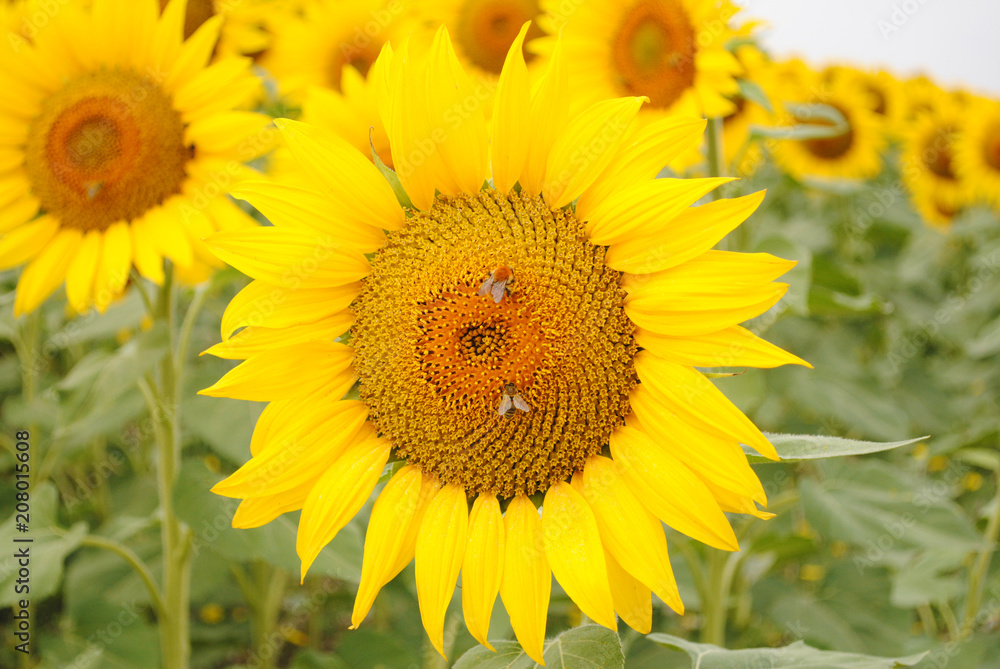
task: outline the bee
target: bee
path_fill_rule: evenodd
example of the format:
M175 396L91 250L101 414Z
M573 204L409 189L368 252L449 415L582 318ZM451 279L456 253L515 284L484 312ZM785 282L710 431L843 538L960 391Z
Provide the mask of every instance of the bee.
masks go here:
M507 284L513 282L513 273L509 267L505 265L501 265L491 273L487 279L482 283L478 290L478 296L492 295L494 302L499 304L504 297Z
M508 382L504 386L498 413L502 416L506 415L510 410L512 406L526 413L530 411L530 407L520 394L516 385Z

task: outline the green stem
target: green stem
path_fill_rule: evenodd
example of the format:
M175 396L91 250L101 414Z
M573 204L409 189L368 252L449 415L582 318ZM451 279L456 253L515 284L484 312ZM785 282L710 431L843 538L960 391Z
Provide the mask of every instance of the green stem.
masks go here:
M965 610L960 635L960 639L965 639L972 633L976 617L982 602L984 583L1000 533L1000 472L995 477L996 492L992 512L988 520L984 538L988 544L979 553L970 573Z
M137 574L143 582L149 594L152 606L158 618L162 618L165 614L165 606L163 598L150 570L140 557L126 546L114 540L89 534L81 540L80 545L107 550L121 556Z
M712 550L709 557L707 596L703 601L703 613L704 619L701 632L701 642L721 646L725 646L725 628L728 609L729 587L731 583L731 575L727 580L726 573L726 568L728 557L724 552L717 550Z
M180 401L177 371L182 362L176 359L176 290L173 284L171 268L168 267L156 306L156 315L167 322L171 346L161 362L159 383L151 389L154 403L153 414L157 452L157 482L161 519L161 536L163 571L164 616L159 621L163 669L188 669L190 656L190 640L189 617L192 532L176 515L173 506L173 493L180 465L181 444L180 433Z
M263 561L252 564L254 577L250 577L240 565L233 565L232 571L251 611L251 627L252 647L262 662L261 669L273 669L277 651L265 657L260 651L269 641L273 633L277 630L282 601L288 581L288 573L281 569L272 567Z
M719 118L708 119L706 141L707 139L707 164L709 176L715 178L720 177L725 175L724 157L722 131L722 120ZM720 198L717 189L712 192L711 196L713 200Z

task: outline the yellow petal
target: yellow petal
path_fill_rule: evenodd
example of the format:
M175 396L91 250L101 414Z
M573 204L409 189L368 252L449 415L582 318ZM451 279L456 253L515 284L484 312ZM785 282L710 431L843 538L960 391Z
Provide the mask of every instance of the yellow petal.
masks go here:
M638 345L659 357L681 365L693 367L746 367L771 368L787 364L795 364L813 368L809 363L758 337L748 330L739 326L733 326L721 331L690 337L674 337L661 335L638 328L635 333L635 339Z
M422 477L419 467L408 465L400 469L389 481L380 493L373 506L365 539L361 579L355 600L350 629L356 629L366 617L380 590L395 574L391 572L404 546L406 531L413 522L420 500Z
M578 201L576 211L579 220L589 220L593 208L624 189L655 178L670 161L687 150L699 144L707 121L700 118L688 118L680 116L670 116L648 123L632 134L608 167Z
M332 341L349 329L354 321L354 313L348 309L337 314L312 323L282 328L247 327L232 337L205 350L202 355L208 354L227 359L245 359L274 348L311 341Z
M260 401L268 401L302 396L319 390L328 385L344 386L345 393L355 379L351 363L353 356L353 349L342 344L326 342L308 342L260 353L248 359L230 371L211 387L198 392L203 395Z
M357 211L342 208L339 202L322 193L297 186L264 182L243 182L233 193L234 198L246 200L276 225L305 228L320 234L334 235L345 247L362 252L371 252L382 246L386 236L371 218L362 220Z
M566 127L569 120L569 93L568 72L563 54L562 43L557 42L545 73L532 93L529 121L526 131L530 136L527 159L521 176L522 191L533 197L542 192L543 184L546 179L546 169L553 144Z
M414 558L416 545L424 515L441 488L441 483L436 476L424 472L417 509L413 519L408 528L405 528L403 545L386 581L390 580L403 570Z
M559 482L549 488L544 497L542 524L545 550L554 575L565 591L588 617L614 631L617 626L600 536L593 512L583 497L567 483Z
M774 460L778 459L775 449L754 424L706 377L699 371L664 360L646 352L640 352L635 358L635 367L641 383L647 386L656 398L664 403L665 407L699 428L722 437L733 438L753 448L762 455Z
M567 126L554 143L546 165L546 176L543 185L543 194L547 203L556 208L565 206L580 196L609 164L623 142L639 109L645 98L632 97L607 100L596 103L571 119Z
M185 144L195 144L198 152L219 153L232 151L242 146L248 147L253 134L260 131L271 123L271 118L266 115L253 112L237 110L228 110L200 118L191 122L185 129Z
M392 444L387 439L373 438L354 444L331 466L324 472L310 492L300 517L296 545L296 550L302 562L301 573L302 580L320 552L354 516L366 502L374 488L389 457Z
M625 241L611 245L606 255L606 264L617 270L634 274L646 274L667 269L688 261L706 252L745 220L758 207L764 196L764 190L739 198L718 200L696 207L690 207L673 218L666 218L645 228L642 232Z
M362 222L385 229L400 229L405 221L405 216L390 186L370 160L359 152L345 140L330 132L298 122L279 118L274 123L281 131L289 148L299 165L315 179L336 205L332 210L338 212L350 212L351 220Z
M298 414L285 413L275 421L263 447L247 462L231 475L214 486L211 492L228 497L241 498L273 495L306 485L312 482L358 440L366 438L369 432L363 430L367 416L367 407L360 401L338 401L329 405L319 402L307 405L301 404Z
M172 92L182 87L204 69L211 55L217 41L222 22L224 17L217 15L207 20L187 39L182 44L175 60L162 84L165 90Z
M605 558L608 569L608 578L616 611L625 623L641 634L646 635L651 631L652 621L652 612L651 589L645 585L622 568L612 554L605 550Z
M547 614L551 591L551 571L546 557L540 519L536 508L527 496L517 495L509 504L504 517L505 539L504 571L502 575L500 593L517 639L526 652L535 662L544 665L543 654Z
M102 249L94 283L94 304L99 313L103 313L112 301L122 294L127 283L132 263L131 235L128 222L119 222L112 225L104 232Z
M356 282L333 287L307 288L279 287L257 280L251 282L236 294L226 308L221 321L221 332L223 339L229 338L235 330L244 326L275 328L281 328L312 323L331 316L346 309L359 293L361 284Z
M59 231L59 220L52 216L46 215L21 226L0 237L0 270L12 268L38 255Z
M509 50L497 84L494 101L491 158L494 186L500 193L507 193L519 179L528 153L528 134L525 130L530 110L530 88L527 68L523 56L522 45L531 22L527 22L522 27Z
M143 219L143 227L154 247L164 256L168 258L181 267L189 267L193 261L193 253L191 245L180 224L179 198L169 201L164 206L151 209Z
M444 630L445 614L455 589L456 581L462 566L468 539L468 512L467 497L464 489L454 484L448 484L441 489L428 508L423 519L417 539L415 575L418 600L422 623L435 649L444 657Z
M145 218L141 218L131 221L130 228L132 237L133 261L140 275L161 286L164 280L163 259L161 254L156 248L147 230Z
M630 403L635 420L633 426L642 428L660 448L681 461L704 481L712 481L722 487L747 496L764 501L764 491L756 475L750 466L742 449L735 439L721 437L696 428L670 411L645 387L641 385L634 389L630 395Z
M67 301L76 313L84 313L90 305L93 298L95 277L101 258L103 244L102 233L96 230L92 230L85 234L78 252L68 268L66 280Z
M269 496L248 498L240 501L232 520L232 527L238 529L250 529L263 526L285 513L301 509L307 497L308 491L301 493L297 490L291 493L287 492Z
M649 509L645 489L632 486L632 481L622 476L616 464L607 458L593 456L588 461L582 474L573 475L573 487L580 491L593 509L603 544L625 570L648 587L673 608L679 606L683 609L670 563L665 536L660 522Z
M502 514L495 494L481 493L474 503L469 519L469 541L462 569L462 596L463 614L466 625L474 638L489 649L494 650L488 639L490 620L495 601L500 589L503 567L505 540Z
M331 234L322 234L282 227L263 227L252 229L217 233L205 240L220 259L251 277L279 286L331 287L354 282L366 276L371 271L368 262L361 253L351 249L343 249L341 241Z
M636 185L618 192L595 207L587 223L588 236L593 243L603 245L613 245L639 238L663 236L669 230L674 219L687 210L690 205L720 185L733 180L724 177L697 179L657 179Z
M62 282L66 275L68 267L76 253L83 235L78 229L62 229L52 240L22 272L18 282L13 310L15 317L34 311Z
M637 498L658 518L678 531L704 543L723 550L735 551L740 548L730 524L707 487L685 464L658 446L649 436L634 427L623 426L612 434L612 455L616 466L611 468L621 476L614 478L616 482L621 481L624 488L631 488ZM615 552L621 564L631 573L650 585L641 575L632 569L632 563L619 553ZM610 519L612 508L605 511ZM619 495L614 499L622 499L625 495Z

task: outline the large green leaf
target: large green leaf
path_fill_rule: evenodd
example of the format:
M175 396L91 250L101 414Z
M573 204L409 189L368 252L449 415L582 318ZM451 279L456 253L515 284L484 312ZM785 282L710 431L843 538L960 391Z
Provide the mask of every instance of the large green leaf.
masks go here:
M761 648L729 650L712 645L696 643L671 635L654 633L646 637L658 644L688 653L696 669L754 669L758 668L779 669L888 669L915 666L927 653L898 658L887 658L815 649L800 641L781 648Z
M548 642L543 654L546 669L623 669L624 657L620 641L616 633L599 625L584 625L564 632ZM464 654L454 665L454 669L534 669L541 668L522 649L517 642L502 641L493 643L496 653L480 645Z
M890 450L919 442L927 438L926 436L902 441L888 442L873 442L828 436L780 434L766 433L766 437L776 449L782 461L808 460L868 454ZM751 448L743 446L749 460L755 463L774 462L760 456Z
M45 482L31 492L28 525L29 531L22 533L17 530L17 524L22 521L14 514L0 526L0 544L6 548L0 562L0 608L10 606L22 598L38 602L58 591L61 584L65 559L78 545L87 532L86 523L79 522L67 531L56 525L57 491L51 483ZM26 549L28 553L29 583L21 583L30 587L28 594L15 592L21 566L15 552ZM15 542L15 539L31 538L32 542Z

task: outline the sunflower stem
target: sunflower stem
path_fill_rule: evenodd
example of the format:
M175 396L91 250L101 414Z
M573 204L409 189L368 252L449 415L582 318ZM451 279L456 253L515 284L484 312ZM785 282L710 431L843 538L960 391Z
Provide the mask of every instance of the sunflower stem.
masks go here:
M732 572L726 569L728 559L728 555L718 550L712 550L709 557L707 584L707 595L704 600L703 609L704 620L701 632L701 642L725 647L725 628L728 606L729 590L732 580Z
M996 490L992 512L988 520L984 538L987 544L979 553L971 569L966 598L966 604L959 638L963 640L969 637L973 630L975 622L983 598L984 583L1000 533L1000 472L995 475L995 484Z
M159 622L163 669L188 669L190 656L189 626L191 551L192 531L176 516L173 505L173 495L180 464L181 441L180 436L180 400L177 369L181 362L176 359L178 349L176 345L176 290L172 278L172 269L168 265L155 307L156 317L166 322L170 336L170 346L160 365L159 382L151 388L154 402L153 413L157 451L157 478L161 520L161 544L162 548L164 613Z
M163 617L165 612L163 599L160 591L148 567L138 555L126 546L112 539L94 535L87 535L80 541L80 545L107 550L118 555L123 558L141 579L148 592L154 611L158 617Z
M710 177L715 178L724 176L725 172L722 130L722 119L715 117L708 119L706 141L707 139L707 164ZM717 189L712 191L710 195L713 201L721 197Z

